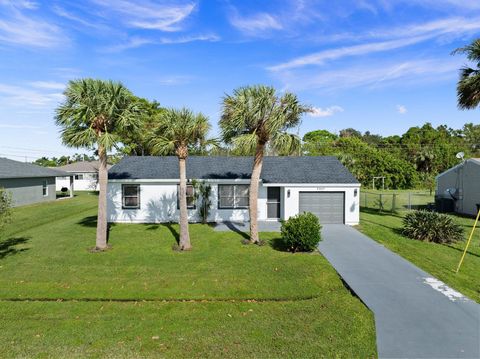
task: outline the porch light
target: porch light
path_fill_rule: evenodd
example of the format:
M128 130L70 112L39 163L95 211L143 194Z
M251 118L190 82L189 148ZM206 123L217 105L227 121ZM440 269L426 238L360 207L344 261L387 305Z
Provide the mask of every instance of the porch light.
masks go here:
M354 197L357 197L358 191L358 189L354 189Z
M287 198L290 198L290 189L288 189L287 192Z

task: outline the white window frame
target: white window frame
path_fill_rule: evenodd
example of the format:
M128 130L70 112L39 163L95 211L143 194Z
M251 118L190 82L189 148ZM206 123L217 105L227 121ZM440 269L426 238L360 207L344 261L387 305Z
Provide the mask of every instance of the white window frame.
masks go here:
M248 199L250 194L249 191L249 185L247 184L219 184L218 187L218 209L248 209L250 205L244 206L240 206L236 204L237 202L237 198L240 197L246 198L244 197L246 196L238 196L237 189L237 188L242 187L247 187L248 191L248 197L245 197ZM233 187L233 206L222 206L221 203L221 198L229 198L227 197L221 197L221 187L226 187L229 186ZM249 199L248 201L247 199L247 204L249 201Z
M48 180L43 180L42 183L42 191L43 197L47 197L48 195Z
M140 209L141 205L140 198L140 185L138 184L122 184L122 209ZM136 195L131 195L125 196L125 188L127 188L128 187L135 187L137 191ZM125 202L126 197L127 198L137 198L137 205L135 206L127 206Z

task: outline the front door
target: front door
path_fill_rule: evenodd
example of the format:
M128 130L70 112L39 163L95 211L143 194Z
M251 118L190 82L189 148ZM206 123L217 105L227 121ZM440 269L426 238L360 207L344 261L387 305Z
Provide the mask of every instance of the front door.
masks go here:
M280 197L280 187L267 187L267 218L270 219L279 219L280 217L281 200Z

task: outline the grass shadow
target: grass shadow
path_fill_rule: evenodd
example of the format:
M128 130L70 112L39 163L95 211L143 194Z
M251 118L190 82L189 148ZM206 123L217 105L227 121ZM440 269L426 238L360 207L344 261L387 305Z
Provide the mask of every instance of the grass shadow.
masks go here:
M360 212L380 216L390 216L399 218L403 218L403 216L397 212L393 212L384 210L385 211L380 211L377 209L375 209L363 207L360 210Z
M176 241L177 244L179 244L180 238L179 232L177 230L173 225L172 223L163 223L162 226L166 227L171 233L174 237ZM157 227L158 229L158 224ZM151 227L153 227L152 225Z
M89 216L82 219L78 222L77 223L83 226L92 228L97 227L97 216L95 215L93 216Z
M16 246L27 242L31 239L30 238L24 237L17 237L13 238L9 238L5 240L0 242L0 259L2 259L8 256L13 255L29 250L29 248L17 248Z
M442 244L445 246L455 250L461 253L465 252L464 251L464 249L459 248L455 247L450 244ZM467 250L467 254L480 258L480 255Z
M245 239L250 239L248 232L244 231L237 225L233 222L229 221L224 221L220 223L213 223L215 222L208 223L208 227L209 226L214 229L217 226L222 226L222 225L226 227L231 231L239 235Z
M289 252L288 248L284 242L281 237L276 237L269 240L269 245L270 245L272 249L283 252Z

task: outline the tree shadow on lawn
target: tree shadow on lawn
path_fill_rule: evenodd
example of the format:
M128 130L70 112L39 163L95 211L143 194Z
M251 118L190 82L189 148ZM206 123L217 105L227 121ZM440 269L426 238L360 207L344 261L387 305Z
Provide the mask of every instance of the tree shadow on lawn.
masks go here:
M459 248L455 247L450 244L442 244L445 246L455 250L461 253L465 252L464 251L464 248ZM467 254L480 258L480 255L477 254L467 250ZM464 241L464 242L466 246L466 241Z
M85 227L94 228L98 227L97 226L97 217L98 216L94 215L93 216L89 216L85 217L76 223L83 226ZM107 242L109 241L110 237L110 233L113 228L115 225L115 223L107 223Z
M400 218L401 218L402 220L403 216L397 212L385 211L387 210L379 211L378 209L366 208L364 207L360 209L361 214L362 213L365 213L380 216L388 216Z
M269 245L270 245L272 249L283 252L289 252L289 250L285 243L284 242L281 237L276 237L269 240Z
M8 256L13 255L29 250L29 248L17 248L16 246L27 242L31 239L30 238L24 237L18 237L14 238L9 238L5 240L0 242L0 259L2 259Z
M153 224L147 225L147 230L151 231L156 230L161 226L167 228L170 232L174 238L177 244L179 244L180 236L179 232L177 230L174 226L174 223L166 222L168 223L157 224Z

